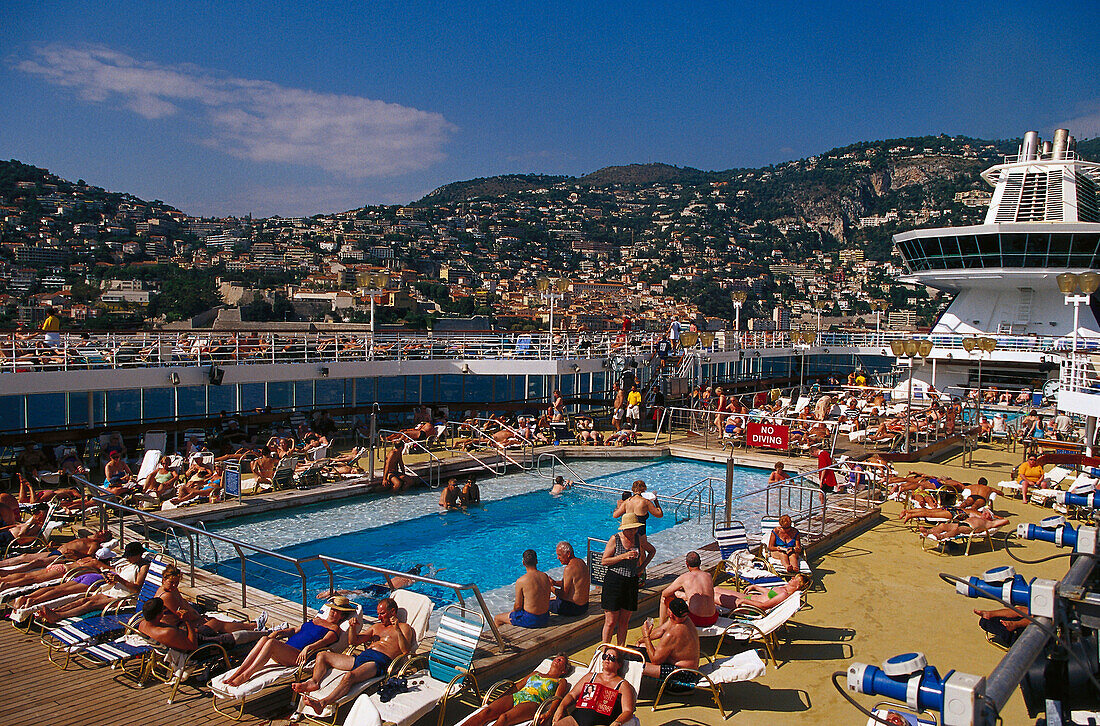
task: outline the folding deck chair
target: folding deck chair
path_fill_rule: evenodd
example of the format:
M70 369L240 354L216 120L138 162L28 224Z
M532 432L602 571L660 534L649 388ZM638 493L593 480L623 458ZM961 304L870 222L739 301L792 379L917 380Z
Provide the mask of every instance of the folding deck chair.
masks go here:
M754 649L749 649L733 656L712 660L704 655L705 663L701 662L699 668L677 668L668 674L661 682L651 710L656 711L661 699L666 693L679 695L698 689L708 690L724 719L729 718L721 702L721 688L725 684L757 679L766 672L766 665ZM676 676L692 676L693 685L690 690L685 690L681 682L673 681Z
M351 690L335 703L318 712L306 703L305 698L299 698L296 713L309 722L334 726L342 706L356 699L368 689L388 677L405 670L405 666L415 660L416 656L406 659L395 659L388 672L354 685ZM398 604L399 614L413 630L418 644L425 637L434 604L427 596L407 590L395 590L391 595ZM314 698L322 698L336 688L346 671L334 670L322 682L319 689L309 695ZM444 631L443 622L438 630ZM444 620L449 616L444 612ZM437 632L437 644L440 637Z
M758 642L763 644L774 666L778 667L774 652L777 645L775 633L786 624L802 607L802 592L790 596L766 612L750 606L743 606L728 617L719 617L718 621L713 625L697 629L700 637L719 637L714 656L716 662L726 637L747 643Z
M161 584L162 575L165 568L172 560L158 554L151 562L145 581L134 602L134 612L127 611L123 615L122 608L125 600L105 608L101 615L67 619L62 621L42 635L41 641L47 648L48 659L62 670L66 670L73 657L86 659L95 664L101 663L100 653L87 658L88 649L100 641L113 637L125 629L125 625L133 615L139 615L145 602L154 597ZM63 663L56 660L64 653Z
M446 608L436 633L431 652L426 656L415 656L398 673L408 679L409 690L398 694L383 703L379 694L360 695L345 722L345 726L366 726L373 724L391 723L400 726L410 726L426 715L434 708L439 707L437 726L443 726L449 701L469 692L476 697L479 692L472 664L485 622L481 614L455 604Z
M766 554L768 545L772 531L778 526L778 517L763 517L761 520L761 539L762 555ZM812 580L814 574L804 554L799 559L799 573L811 579ZM782 576L777 569L783 565L777 558L772 557L769 552L766 557L768 562L778 575Z
M782 584L784 580L769 568L765 561L751 554L744 524L736 520L716 525L714 532L722 559L715 571L715 581L723 572L744 585L755 584L759 585Z

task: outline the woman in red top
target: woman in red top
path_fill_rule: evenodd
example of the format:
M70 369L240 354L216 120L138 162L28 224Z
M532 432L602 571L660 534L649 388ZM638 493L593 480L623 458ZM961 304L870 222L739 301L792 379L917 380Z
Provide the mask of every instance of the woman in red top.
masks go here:
M559 703L553 718L553 726L620 726L632 719L637 695L630 683L626 682L621 674L624 669L624 661L629 652L604 644L599 671L583 677ZM568 706L576 706L570 716L564 716Z

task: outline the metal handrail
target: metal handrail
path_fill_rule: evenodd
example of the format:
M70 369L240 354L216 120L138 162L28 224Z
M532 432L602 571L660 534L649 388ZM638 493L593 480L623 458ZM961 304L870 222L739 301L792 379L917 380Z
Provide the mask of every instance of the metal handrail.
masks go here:
M555 454L551 452L544 452L539 454L534 471L540 477L552 479L556 478L556 471L558 466L565 468L572 476L571 481L575 484L587 487L592 486L585 480L567 463ZM551 472L549 476L544 476L542 472L542 462L547 459L551 460Z
M472 591L478 602L480 608L496 639L500 652L504 652L505 644L497 626L493 615L490 611L478 586L474 583L459 584L426 576L371 565L367 565L325 555L316 556L323 564L329 576L330 593L335 589L335 576L330 565L344 566L383 575L392 591L394 588L392 578L398 577L452 590L458 599L461 606L465 607L465 600L462 595L462 591Z
M294 565L301 580L303 620L308 617L307 577L302 567L302 563L318 559L319 556L304 558L295 558L261 547L215 533L208 532L153 513L142 511L102 497L92 497L92 499L105 507L115 509L119 514L119 522L120 542L125 540L124 518L126 514L135 515L145 528L147 541L149 527L147 519L159 522L174 530L177 528L188 533L190 541L190 567L191 583L194 587L196 563L193 534L200 534L232 546L241 562L241 606L247 607L246 559L244 549ZM82 479L84 484L92 487L93 491L99 488Z
M425 480L420 474L406 466L406 470L414 475L430 489L435 489L439 487L441 483L441 468L443 464L441 460L426 446L421 442L410 437L403 431L384 429L379 429L376 434L383 435L387 434L400 436L404 438L407 444L415 445L430 457L428 472L428 480ZM432 476L433 470L435 473L435 485L432 484ZM387 447L383 447L384 452ZM382 440L387 443L386 439Z

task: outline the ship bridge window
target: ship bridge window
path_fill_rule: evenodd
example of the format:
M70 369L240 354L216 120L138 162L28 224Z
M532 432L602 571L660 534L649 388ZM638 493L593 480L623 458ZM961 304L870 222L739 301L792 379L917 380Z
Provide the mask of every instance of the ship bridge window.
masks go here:
M1100 240L1100 235L1094 234L1076 234L1072 234L1071 253L1068 266L1072 268L1097 268L1097 245Z
M982 260L982 266L988 268L1002 267L1001 257L1000 242L998 235L990 234L984 234L975 236L978 248L978 252Z
M1022 267L1024 264L1025 256L1027 249L1027 235L1016 233L1000 235L1001 239L1003 266L1008 267Z
M962 266L966 268L979 268L983 266L982 259L980 255L976 238L972 235L962 235L957 237L957 241L961 257Z
M1064 234L1052 234L1050 240L1047 265L1054 268L1069 267L1069 262L1071 247L1071 236Z
M1024 267L1048 267L1047 263L1051 234L1031 233L1027 235L1026 252Z

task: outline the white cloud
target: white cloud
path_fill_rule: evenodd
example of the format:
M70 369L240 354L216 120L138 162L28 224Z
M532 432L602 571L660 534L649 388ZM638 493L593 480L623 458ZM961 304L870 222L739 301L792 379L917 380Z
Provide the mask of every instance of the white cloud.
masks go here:
M1090 138L1100 136L1100 98L1080 105L1080 115L1065 122L1061 126L1068 129L1072 135L1079 139Z
M193 65L168 66L138 60L120 52L100 46L85 47L49 46L37 49L32 57L16 63L16 68L57 85L74 89L84 101L118 103L148 120L182 114L197 124L203 144L235 157L260 162L283 162L320 168L354 178L391 175L422 169L446 157L441 148L457 128L440 114L357 96L329 94L282 86L272 82L224 76Z

